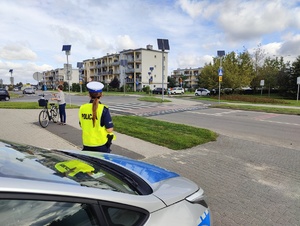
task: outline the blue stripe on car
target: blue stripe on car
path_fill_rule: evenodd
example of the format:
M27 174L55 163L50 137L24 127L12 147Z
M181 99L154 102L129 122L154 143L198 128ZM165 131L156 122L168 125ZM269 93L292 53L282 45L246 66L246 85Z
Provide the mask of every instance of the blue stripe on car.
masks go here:
M140 161L134 160L124 157L112 155L102 154L105 159L120 165L136 173L141 176L144 180L146 180L151 183L155 183L160 181L179 176L178 174L156 166Z
M199 222L198 226L210 226L210 214L208 210L207 210L202 214L204 215L200 216L200 224Z

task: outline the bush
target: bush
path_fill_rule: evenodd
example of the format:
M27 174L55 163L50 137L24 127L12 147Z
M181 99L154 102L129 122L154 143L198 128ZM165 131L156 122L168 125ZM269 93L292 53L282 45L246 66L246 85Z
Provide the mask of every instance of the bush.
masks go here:
M150 94L151 91L149 86L145 86L147 87L143 87L142 90L144 92L147 94Z

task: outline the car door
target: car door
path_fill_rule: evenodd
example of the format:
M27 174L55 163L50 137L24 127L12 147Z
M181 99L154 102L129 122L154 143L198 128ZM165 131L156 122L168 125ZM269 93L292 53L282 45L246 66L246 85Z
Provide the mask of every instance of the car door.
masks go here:
M1 225L36 225L59 226L93 226L98 225L102 226L137 225L137 226L142 225L149 219L149 213L142 209L122 204L105 201L100 201L82 198L63 196L37 194L19 193L2 193L0 195L0 213Z
M0 211L1 225L32 225L65 226L70 225L74 226L89 225L106 225L104 218L98 208L99 208L97 202L93 200L78 198L73 198L62 196L57 196L38 194L6 193L1 192L0 195Z

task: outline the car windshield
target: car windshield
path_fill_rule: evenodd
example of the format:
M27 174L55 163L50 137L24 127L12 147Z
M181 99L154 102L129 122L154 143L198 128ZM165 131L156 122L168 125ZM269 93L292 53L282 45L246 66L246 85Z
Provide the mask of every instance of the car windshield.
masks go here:
M5 165L5 169L0 167L0 176L43 181L49 181L59 183L66 183L97 188L138 195L140 193L137 187L137 183L132 179L130 180L128 176L120 173L108 166L100 165L98 160L88 161L88 158L79 159L80 154L70 154L55 150L50 150L24 145L15 144L11 143L3 148L3 143L0 144L1 150L0 165Z

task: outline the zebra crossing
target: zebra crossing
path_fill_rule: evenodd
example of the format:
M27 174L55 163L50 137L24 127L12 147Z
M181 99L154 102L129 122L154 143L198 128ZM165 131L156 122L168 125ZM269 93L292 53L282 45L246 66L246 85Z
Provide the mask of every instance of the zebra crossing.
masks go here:
M133 115L142 116L146 117L151 116L174 113L178 112L189 111L207 108L207 106L203 105L181 106L183 105L174 104L170 104L150 103L146 103L137 102L133 103L115 103L108 106L112 114Z

